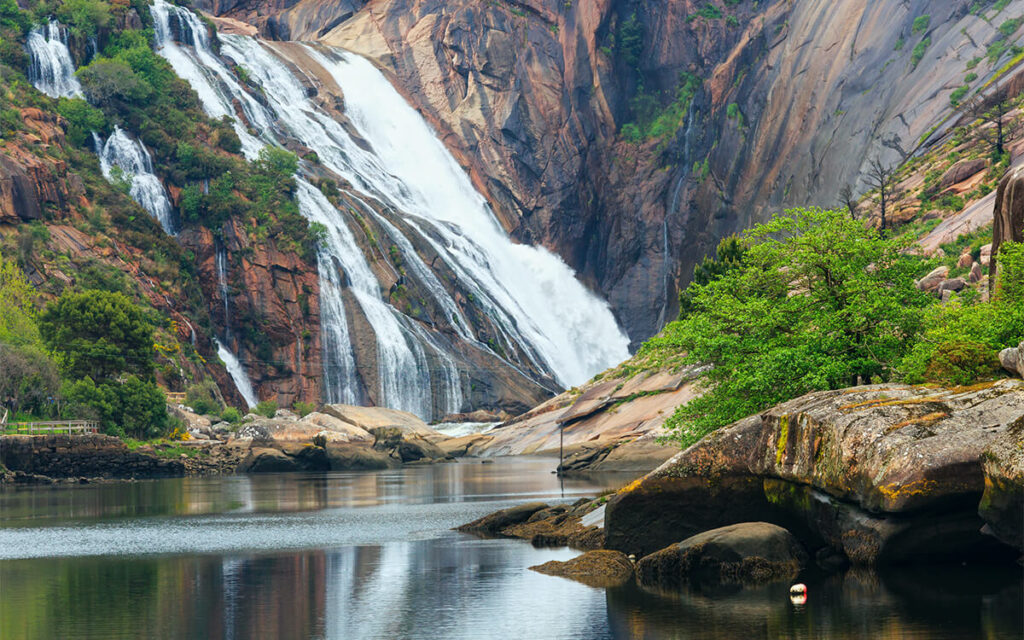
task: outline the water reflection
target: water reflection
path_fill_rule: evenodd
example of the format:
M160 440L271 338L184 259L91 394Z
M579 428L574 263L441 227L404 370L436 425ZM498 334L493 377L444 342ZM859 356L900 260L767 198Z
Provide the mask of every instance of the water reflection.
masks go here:
M526 460L484 465L462 464L362 474L286 475L247 478L193 479L0 493L0 556L14 559L0 560L0 638L328 638L774 638L1021 638L1022 593L1019 569L1008 567L1006 572L972 568L907 570L892 573L850 572L842 576L807 578L810 600L798 608L789 603L788 583L751 589L716 589L670 594L649 593L632 586L606 591L525 570L527 566L576 555L567 549L544 550L513 540L482 540L450 531L450 527L499 507L532 499L564 499L556 478L548 473L552 462ZM617 479L579 481L565 487L566 502L622 481ZM156 548L173 549L165 554L141 553Z

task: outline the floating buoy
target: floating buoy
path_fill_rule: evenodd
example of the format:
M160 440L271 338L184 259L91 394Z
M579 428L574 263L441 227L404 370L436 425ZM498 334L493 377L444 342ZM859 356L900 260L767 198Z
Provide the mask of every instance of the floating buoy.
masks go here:
M801 583L798 583L791 586L789 592L791 603L795 605L802 605L806 603L807 599L807 588L805 584Z

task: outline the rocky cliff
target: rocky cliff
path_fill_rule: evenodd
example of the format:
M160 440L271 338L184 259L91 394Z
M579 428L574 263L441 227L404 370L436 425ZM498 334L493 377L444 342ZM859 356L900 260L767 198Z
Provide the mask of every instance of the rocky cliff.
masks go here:
M268 36L285 39L317 39L367 55L389 73L434 124L517 238L553 248L609 299L635 343L652 334L675 312L675 291L719 238L789 205L833 205L843 184L865 191L864 172L873 156L889 164L908 157L953 109L950 97L961 86L977 90L999 75L1022 33L1015 19L1024 12L1024 3L889 1L867 3L714 1L672 0L668 2L523 0L483 3L467 0L405 0L265 2L228 0L198 6L254 23Z

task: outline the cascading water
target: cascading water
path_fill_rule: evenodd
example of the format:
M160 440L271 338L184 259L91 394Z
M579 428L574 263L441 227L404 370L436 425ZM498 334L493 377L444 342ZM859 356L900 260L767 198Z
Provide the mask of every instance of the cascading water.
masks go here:
M226 251L222 246L217 249L215 256L215 266L217 271L218 283L218 289L222 299L223 305L223 322L225 339L230 341L230 324L229 301L229 292L227 282L227 258Z
M245 69L252 83L262 88L258 102L211 49L205 26L190 11L156 0L153 8L157 50L196 90L208 115L233 117L247 158L254 158L263 145L295 140L314 151L322 165L352 185L345 193L350 200L360 203L389 238L412 276L433 299L445 317L441 319L464 343L493 354L494 349L523 354L537 370L551 372L562 385L574 384L628 356L627 342L606 304L587 291L563 262L545 250L513 243L456 162L423 120L371 64L352 54L306 46L301 50L344 90L346 115L361 139L358 143L343 126L308 97L307 87L292 74L280 50L249 37L221 35L221 52ZM460 370L449 343L386 302L376 275L352 233L353 214L339 210L316 188L300 175L296 197L303 216L326 227L326 239L319 253L321 327L324 349L326 399L340 402L361 397L344 298L350 295L374 330L376 344L377 403L426 416L465 409ZM413 244L428 245L457 279L468 300L492 321L499 332L485 344L433 270L418 255ZM195 51L172 40L171 17L178 22L180 38ZM402 229L382 214L401 217Z
M243 367L235 355L219 340L214 337L214 342L218 350L218 355L225 364L225 366L237 389L247 404L249 408L255 407L258 402L258 398L250 381Z
M130 196L152 215L160 224L166 233L174 234L173 209L165 189L159 179L153 172L152 159L145 147L141 142L132 138L119 127L115 126L114 131L103 145L98 135L94 134L94 142L104 176L109 180L116 180L114 168L119 168L122 178L130 182Z
M75 68L67 43L67 33L65 28L56 21L51 20L47 25L33 28L27 37L27 46L30 56L29 80L39 90L52 97L83 97L82 87L74 74Z

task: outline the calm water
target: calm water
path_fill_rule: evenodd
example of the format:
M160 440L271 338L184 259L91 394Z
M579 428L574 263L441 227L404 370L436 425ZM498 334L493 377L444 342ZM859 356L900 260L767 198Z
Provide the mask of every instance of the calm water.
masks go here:
M468 462L379 472L275 475L171 480L2 491L0 501L0 638L292 638L296 639L477 638L1022 638L1023 595L1019 568L977 570L971 567L883 574L857 572L809 581L810 599L804 607L790 605L785 584L753 589L657 595L629 587L605 591L526 570L530 565L576 555L568 549L540 550L517 540L483 540L450 531L451 527L503 507L531 500L571 502L627 480L610 477L560 482L551 474L552 460L516 459L485 465Z

